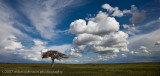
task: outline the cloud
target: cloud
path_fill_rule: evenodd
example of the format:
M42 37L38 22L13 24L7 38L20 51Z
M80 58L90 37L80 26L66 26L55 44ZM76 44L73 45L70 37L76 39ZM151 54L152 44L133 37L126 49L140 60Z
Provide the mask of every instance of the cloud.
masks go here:
M129 46L129 49L134 50L129 53L132 54L139 55L146 54L149 52L151 57L158 58L159 56L159 50L160 48L157 46L153 46L153 44L159 44L159 30L154 30L153 32L146 34L141 34L132 36L129 40L130 44L128 46L128 34L120 30L120 23L113 17L121 17L125 15L126 14L132 14L132 18L130 19L133 23L137 23L143 21L145 18L145 11L143 10L141 11L136 8L138 7L132 6L131 10L121 10L117 7L112 7L108 4L102 6L103 8L108 10L108 12L106 13L101 11L96 15L92 18L87 19L89 20L84 20L82 19L76 20L70 24L70 27L69 32L70 32L76 35L76 36L73 40L73 45L71 44L54 45L50 45L48 46L47 42L39 39L29 38L31 37L22 31L24 30L28 32L33 33L34 30L34 34L40 34L42 38L49 39L53 39L59 32L62 33L67 31L56 30L56 27L59 22L60 16L63 9L72 4L72 0L68 1L61 1L59 2L58 0L52 1L47 0L45 1L35 1L33 0L29 2L27 1L18 1L20 4L20 9L15 9L22 13L17 12L6 4L1 1L0 2L0 34L3 36L0 36L0 55L1 61L4 60L9 62L14 61L11 59L17 59L17 61L16 62L24 60L45 61L50 61L49 59L47 60L42 60L41 57L41 50L44 49L53 49L67 54L72 57L79 57L83 59L85 61L83 57L87 52L87 55L91 52L97 55L96 57L90 57L88 61L92 62L93 60L94 62L101 61L106 61L110 59L118 56L117 53L123 52L123 54L119 54L123 57L128 56L124 51L129 51L127 47ZM22 23L17 20L17 14L22 14L26 17L27 21L31 26L26 25ZM84 62L80 60L82 59L75 60L69 59L68 61L66 60L59 61L55 60L58 62L71 63L76 62L74 63L79 63ZM28 48L24 41L22 41L24 38L29 40L25 40L34 43L29 46ZM135 25L124 25L124 28L131 29L135 29ZM150 25L157 23L158 20L153 22ZM21 26L22 29L17 28L17 26ZM76 48L73 48L74 44ZM141 46L144 45L144 47L138 47ZM91 17L91 14L88 16ZM144 27L142 26L142 28L146 28ZM69 50L70 48L73 49ZM137 30L137 25L136 28Z
M17 6L21 6L21 7L14 9L7 3L4 2L6 1L0 1L0 25L0 35L1 33L0 40L0 58L1 56L0 62L27 62L27 63L31 61L31 62L35 62L35 61L39 62L44 61L49 61L49 59L43 60L41 58L41 53L43 49L52 49L57 50L61 52L64 52L72 47L72 44L52 45L48 45L47 41L39 40L41 39L36 39L32 38L32 35L38 35L40 34L43 38L47 39L51 39L54 35L58 33L60 31L55 30L56 25L57 25L59 20L58 20L60 16L58 16L63 9L72 4L72 0L68 1L57 1L59 0L52 1L48 0L44 1L40 1L34 0L28 1L22 0L24 1L17 1ZM23 20L25 21L23 24ZM38 38L40 37L35 37Z
M18 56L19 54L22 58L36 61L41 61L42 60L41 57L41 50L44 49L45 49L46 42L36 39L33 40L34 44L31 48L24 48L23 51L19 50L16 51L19 52Z
M85 20L81 19L75 21L70 24L70 28L69 31L74 34L76 34L76 36L73 40L73 44L78 47L76 49L76 51L80 52L84 52L91 51L95 53L97 53L101 55L106 55L107 59L109 58L107 57L111 57L117 53L121 51L129 51L127 47L127 42L128 34L127 34L124 32L119 30L119 22L116 21L114 17L109 17L108 14L105 13L101 11L93 18L89 18L88 24Z
M134 54L134 51L130 51L131 54Z
M23 38L23 37L30 38L26 36L27 35L23 33L18 29L13 26L14 24L14 17L11 15L14 14L13 10L9 8L9 7L5 5L6 4L2 2L4 1L0 1L0 17L1 15L0 20L0 26L1 24L0 29L0 35L1 33L0 40L0 44L1 42L0 47L1 51L5 49L8 50L14 50L20 48L21 48L24 46L20 43L22 42L19 42L17 37L20 36Z
M47 39L51 39L52 38L53 40L53 36L54 38L56 34L57 36L55 28L57 25L59 21L58 19L60 19L57 17L61 17L60 16L59 12L63 11L61 10L70 5L71 5L72 1L73 0L65 1L60 1L56 0L52 1L48 0L42 1L37 0L33 0L29 1L24 0L22 1L18 2L22 4L19 4L22 6L20 7L22 12L24 13L31 23L40 34L43 38Z
M129 49L133 51L131 51L129 52L135 56L142 57L146 57L146 59L151 59L149 57L154 57L154 58L159 57L159 50L160 48L156 46L155 45L155 41L159 41L160 37L158 34L160 31L158 28L157 30L150 32L151 33L137 35L130 37L128 41L129 41L130 44L128 46ZM152 61L153 60L155 59L152 59Z
M140 46L140 48L138 49L142 50L146 50L146 47L144 46Z
M141 52L134 51L130 51L131 54L136 54L136 55L140 53Z
M139 49L143 51L141 52L148 53L150 52L146 50L148 49L144 46L140 46L140 48Z
M79 52L78 54L78 49L72 48L70 50L66 51L68 55L69 56L75 58L82 57L82 56Z
M44 45L46 43L41 41L41 40L36 39L32 40L34 41L35 46L42 45Z
M156 45L160 45L160 41L158 41L154 44Z
M46 48L46 42L44 41L42 41L38 39L33 39L33 40L28 36L24 33L22 32L18 29L14 27L13 28L14 22L15 24L14 17L11 15L13 14L11 10L7 10L10 8L4 5L6 4L2 4L1 6L0 4L0 11L1 9L0 14L1 12L0 17L1 15L0 20L0 34L3 36L0 36L0 43L1 41L0 48L0 55L4 58L6 57L8 58L4 61L11 62L17 62L25 60L29 61L33 60L35 61L39 61L43 60L41 58L41 50ZM33 41L34 43L34 45L29 48L25 47L22 43L23 42L24 44L23 40L22 42L20 41L24 39L27 39ZM61 46L52 46L48 48L51 48L60 47L55 50L58 50L65 51L67 47L70 48L72 47L68 47L71 45L61 45L63 46L59 45ZM15 60L12 60L13 58L14 57ZM5 59L1 59L3 60Z
M41 52L47 51L45 50L47 49L51 49L56 50L62 52L66 51L67 50L72 47L70 44L58 45L54 46L46 47L46 43L47 42L43 41L37 39L35 39L33 40L34 44L31 48L26 48L22 47L18 49L8 49L9 52L8 52L4 50L1 51L4 51L0 53L3 54L12 56L15 55L17 56L14 58L19 58L19 57L23 59L37 61L43 61L47 62L51 60L49 58L47 59L42 59L41 56ZM57 47L56 49L54 48ZM9 58L8 60L10 60Z
M124 24L123 27L124 28L131 30L135 30L136 29L134 24L130 25L128 25Z
M124 54L121 54L123 58L124 57L128 57Z
M154 19L156 20L152 20L144 23L145 24L141 24L134 26L137 28L133 31L132 32L132 33L137 34L145 33L149 33L159 29L160 27L158 19ZM149 29L147 31L143 29Z
M125 15L126 14L131 14L132 16L129 20L133 23L137 23L142 21L145 19L145 15L146 13L143 9L142 11L133 5L132 5L130 10L119 10L119 8L117 7L113 7L108 4L104 4L103 6L102 4L102 8L107 9L107 13L105 13L101 11L94 17L92 18L87 18L87 21L82 19L76 20L70 24L70 27L69 31L77 36L73 39L73 43L76 47L77 46L78 51L83 52L92 52L97 53L101 56L103 55L110 56L111 56L122 51L129 51L127 47L128 45L127 40L128 36L129 35L119 29L119 22L112 20L110 21L106 19L108 18L121 17ZM142 38L136 35L137 36L132 36L131 38L133 41L131 40L129 46L131 50L135 50L130 52L132 54L144 56L149 55L151 56L150 49L150 48L143 50L138 49L141 43L140 42L143 41L145 41L144 39L149 37L151 35L146 36ZM135 25L134 24L132 25L123 25L123 27L128 29L131 30L133 30L137 32L138 30L135 29ZM120 55L123 57L128 56L128 55L124 53L124 54ZM122 43L119 44L118 39L122 39ZM112 27L108 26L110 25L109 23L114 23L114 25L111 25ZM103 32L103 28L98 28L100 27L104 27L105 30ZM134 40L132 37L135 37L135 43ZM142 41L136 40L136 39L140 39ZM138 45L135 44L139 43ZM101 25L105 24L104 25L104 26ZM129 32L133 33L131 31ZM148 43L147 40L146 42ZM130 47L133 46L132 48ZM111 13L111 17L110 15ZM106 21L106 25L105 23ZM153 41L152 39L151 41ZM141 42L143 43L145 42ZM107 23L108 22L108 25ZM115 36L117 37L114 37ZM150 40L149 41L150 43Z
M124 29L124 33L125 32L130 35L135 35L135 32L137 32L137 30L135 26L135 24L130 25L124 24L122 25Z
M65 53L65 51L66 51L73 47L73 45L71 44L65 44L61 45L57 45L46 47L49 49L57 50L63 53Z
M14 18L15 12L2 1L0 1L0 26L1 24L0 29L0 35L1 33L0 40L0 51L1 57L2 55L4 59L5 57L9 58L4 61L12 62L11 58L12 59L20 59L25 57L27 58L26 56L30 55L28 54L30 53L31 55L35 53L34 52L32 49L32 52L28 51L26 52L29 52L29 53L23 53L24 52L25 52L23 48L25 47L23 45L21 41L20 43L19 37L24 38L30 39L30 37L26 35L26 34L22 32L18 29L14 27L15 20ZM2 60L4 60L3 58Z
M16 49L24 47L21 43L22 42L18 42L13 40L8 39L10 40L6 40L7 43L10 43L3 48L5 49L16 50ZM11 38L18 39L14 36L10 37L8 38Z
M138 10L138 8L134 6L136 5L132 5L130 10L125 10L127 9L123 10L119 10L119 7L113 7L106 3L107 4L102 5L102 9L103 8L109 11L109 13L113 16L117 17L121 17L125 15L126 14L131 14L132 16L130 19L131 22L133 23L137 23L143 21L145 19L145 15L146 13L143 9L142 11Z
M104 4L103 6L102 4L102 8L106 9L110 12L108 13L112 13L112 16L120 17L125 16L123 15L131 12L132 11L128 10L124 10L122 11L118 9L120 8L116 7L112 7L108 4Z
M126 10L120 11L118 7L112 7L108 4L105 4L101 7L108 10L109 14L106 13L101 11L99 11L99 12L95 17L91 18L87 18L88 21L86 21L82 19L76 20L70 24L70 28L69 31L77 36L73 39L73 45L77 46L77 48L73 50L76 50L76 53L87 52L92 52L97 53L101 55L106 55L106 57L108 57L116 54L122 51L129 51L128 47L127 49L128 41L127 43L128 34L124 32L119 30L119 22L116 21L114 17L111 17L108 15L111 14L113 15L111 16L120 17L124 16L124 14L132 14L132 18L130 19L137 20L137 22L138 22L142 20L141 17L139 18L134 15L139 14L137 15L141 14L141 10L140 12L134 5L131 7L131 10ZM128 28L130 30L135 30L135 26L134 24L132 25L123 25L124 28ZM132 53L137 54L141 52L136 52L132 51ZM143 50L143 52L148 52L147 50ZM121 56L125 57L126 55L124 54ZM143 14L143 11L142 12ZM145 17L145 14L144 15Z
M50 49L59 51L63 53L65 52L63 51L65 51L72 47L72 45L70 44L56 45L50 46L46 46L47 42L46 41L42 41L37 39L32 40L34 41L35 45L32 47L28 49L24 49L23 52L26 52L20 55L24 55L22 57L32 60L43 61L51 61L48 59L45 60L41 58L41 53L46 51Z
M75 59L63 59L61 60L54 60L59 63L63 63L74 64L79 64L84 63L80 61Z
M117 57L117 54L113 53L115 54L109 55L101 55L95 56L91 57L93 56L86 57L86 60L83 60L84 62L89 63L94 63L92 62L97 63L103 61L108 61L109 59Z
M113 32L114 31L118 31L119 29L119 24L115 19L114 17L109 17L108 14L104 13L105 12L100 11L95 18L90 18L90 20L89 20L87 25L86 22L87 21L80 19L75 21L70 24L70 28L69 31L74 34L80 34L85 33L97 35L103 35L107 33Z
M131 6L131 10L132 18L131 16L130 21L133 23L137 23L143 21L146 17L145 18L146 12L144 10L140 11L136 8L138 7L134 7L136 6L134 5Z
M89 62L93 61L96 62L103 61L107 61L111 58L113 58L117 56L118 55L115 54L107 56L103 55L100 55L96 57L90 58L90 61Z
M134 48L137 50L133 51L130 51L130 54L137 56L150 56L151 54L147 49L145 46L140 46L138 49Z

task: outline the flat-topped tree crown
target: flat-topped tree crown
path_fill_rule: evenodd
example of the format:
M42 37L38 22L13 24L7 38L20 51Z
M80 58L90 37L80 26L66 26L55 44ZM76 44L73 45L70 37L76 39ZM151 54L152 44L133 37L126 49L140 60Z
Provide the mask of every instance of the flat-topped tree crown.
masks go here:
M47 51L42 53L42 58L46 58L51 57L52 61L52 67L54 63L54 59L58 59L59 60L63 58L69 58L67 55L62 53L55 50L49 50Z

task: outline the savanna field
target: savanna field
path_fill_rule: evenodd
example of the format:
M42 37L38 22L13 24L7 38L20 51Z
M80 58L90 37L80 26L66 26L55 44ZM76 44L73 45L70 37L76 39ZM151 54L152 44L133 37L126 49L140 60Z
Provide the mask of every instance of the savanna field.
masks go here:
M160 76L160 63L127 63L109 64L55 64L52 68L50 64L36 64L18 63L0 63L0 76L34 76Z

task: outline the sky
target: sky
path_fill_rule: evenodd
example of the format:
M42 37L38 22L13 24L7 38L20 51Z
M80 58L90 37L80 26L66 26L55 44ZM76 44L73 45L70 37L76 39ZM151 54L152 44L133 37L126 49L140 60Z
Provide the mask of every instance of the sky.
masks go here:
M51 62L50 58L44 59L40 58L42 53L48 50L56 50L66 54L70 57L67 59L55 60L55 63L75 64L98 63L124 63L147 62L160 62L160 34L159 36L160 28L160 0L0 0L0 62L3 63L49 63Z

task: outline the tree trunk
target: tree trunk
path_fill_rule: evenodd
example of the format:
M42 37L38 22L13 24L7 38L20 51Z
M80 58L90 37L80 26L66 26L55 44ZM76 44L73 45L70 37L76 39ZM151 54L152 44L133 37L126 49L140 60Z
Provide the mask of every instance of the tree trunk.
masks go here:
M52 59L52 68L54 65L54 59Z

